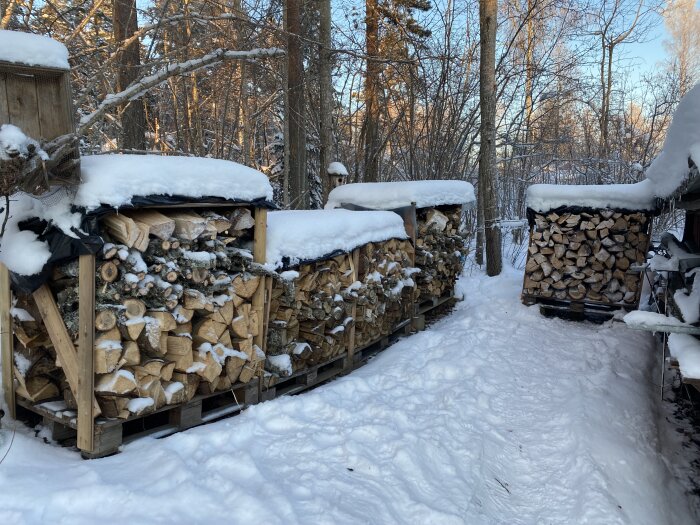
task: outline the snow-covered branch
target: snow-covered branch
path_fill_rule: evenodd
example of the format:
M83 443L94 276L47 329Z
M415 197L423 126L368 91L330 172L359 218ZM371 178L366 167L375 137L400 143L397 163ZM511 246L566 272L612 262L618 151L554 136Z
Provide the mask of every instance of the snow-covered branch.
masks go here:
M102 118L107 111L128 101L137 99L153 88L175 76L193 72L202 68L228 60L241 60L284 56L284 50L277 48L264 48L244 51L238 51L219 49L199 58L169 65L150 76L145 77L133 83L119 93L107 95L99 105L96 110L82 117L78 129L78 134L83 135L89 127Z

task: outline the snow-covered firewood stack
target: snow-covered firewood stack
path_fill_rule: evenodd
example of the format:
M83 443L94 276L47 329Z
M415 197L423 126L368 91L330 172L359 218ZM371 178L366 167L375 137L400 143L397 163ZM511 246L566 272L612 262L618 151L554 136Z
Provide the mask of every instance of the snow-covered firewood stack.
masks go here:
M649 242L649 218L643 213L624 213L611 210L601 210L596 213L583 212L553 212L546 214L535 214L527 260L523 293L527 295L564 300L587 301L631 305L637 304L641 285L639 273L628 273L630 266L644 262Z
M97 260L95 368L98 399L104 415L125 417L134 405L130 398L138 397L154 399L154 408L191 399L197 391L207 394L217 390L228 390L235 381L249 382L262 367L261 352L252 344L261 322L251 303L261 278L248 272L252 255L240 247L250 243L255 222L248 208L234 208L233 211L197 211L142 210L106 216L101 221L105 244ZM76 261L55 268L51 285L70 336L78 338L78 286Z
M271 298L267 339L267 370L282 378L346 352L348 341L348 329L352 319L353 290L352 285L354 281L351 256L346 254L302 265L295 270L290 270L274 283Z
M463 181L451 181L430 180L397 182L348 184L334 189L329 196L326 209L345 207L369 210L394 210L404 218L409 236L416 242L415 265L421 271L415 276L420 298L436 298L452 291L457 277L461 272L466 251L465 239L462 234L462 210L475 204L473 185Z
M416 276L420 298L440 297L444 294L453 290L456 281L462 271L467 249L464 236L460 234L461 230L462 211L461 206L446 206L438 208L424 208L417 210L417 219L418 229L416 237L416 265L422 271Z
M270 306L266 348L267 354L266 369L277 377L285 377L342 354L353 344L350 333L355 320L353 313L357 309L380 326L386 325L385 312L393 314L400 308L395 305L403 297L402 290L411 273L404 263L410 260L404 227L399 216L386 212L362 213L343 210L328 211L295 211L273 212L268 215L267 248L267 265L279 273L273 285Z
M412 266L413 247L409 241L393 239L385 242L369 243L359 248L358 280L361 284L355 291L357 298L354 344L359 347L367 345L394 331L397 324L404 320L411 318L413 305L417 295L415 279L421 272Z
M228 390L237 382L247 383L262 373L265 355L254 339L261 334L263 319L262 303L257 309L253 300L264 287L263 266L254 262L255 206L230 202L271 198L271 189L264 175L232 163L207 159L135 156L85 158L83 175L84 181L72 203L86 210L81 216L98 218L94 233L99 233L102 244L95 256L94 391L102 416L120 418L146 414L163 406L184 403L196 395ZM65 332L68 344L78 345L80 328L81 280L85 278L77 259L56 260L45 285L32 295L17 293L18 303L15 308L15 375L19 385L16 393L32 402L63 396L67 408L77 408L74 392L55 349L56 333ZM40 309L53 302L60 317L51 324ZM180 200L200 199L196 207L181 207ZM61 203L47 216L71 212ZM56 224L77 224L71 217L65 217ZM22 261L9 260L16 272ZM159 209L141 207L156 201ZM203 177L202 182L190 177L194 172ZM203 205L209 196L214 203ZM120 208L118 214L108 207Z
M628 307L637 307L641 291L641 274L633 270L634 266L645 261L650 239L651 217L649 211L654 201L637 196L624 185L598 186L567 186L533 185L528 190L528 213L531 229L523 288L523 298L526 302L548 299Z

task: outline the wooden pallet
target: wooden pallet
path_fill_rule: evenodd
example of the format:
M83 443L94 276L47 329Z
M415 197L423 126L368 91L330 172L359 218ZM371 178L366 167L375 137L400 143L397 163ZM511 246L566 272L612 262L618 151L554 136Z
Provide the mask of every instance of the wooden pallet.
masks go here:
M403 321L396 325L394 329L391 333L361 347L355 348L353 356L353 369L362 366L372 358L393 344L402 337L410 334L413 330L413 320L409 319Z
M239 413L248 406L258 403L259 399L258 393L259 389L258 378L248 383L237 383L229 390L203 395L197 395L190 401L184 404L166 406L144 415L133 416L126 419L115 419L99 418L95 419L93 441L94 447L92 452L82 452L83 457L89 459L100 458L117 453L121 445L145 436L160 438L177 432ZM76 411L67 409L63 401L46 402L34 405L21 397L17 397L17 405L25 410L17 415L27 420L40 416L43 420L43 425L50 430L53 439L59 442L74 442L78 425Z
M539 305L541 314L545 316L555 316L571 320L587 320L595 322L603 322L612 318L618 310L623 310L631 311L637 309L637 305L609 304L600 302L586 301L578 301L560 300L529 295L527 294L522 294L521 299L526 306Z
M348 368L348 354L345 352L324 362L296 373L289 377L283 378L277 378L274 384L269 385L262 393L263 400L270 400L280 396L297 394L316 386L345 372Z
M450 301L455 301L454 289L446 291L441 297L425 297L420 299L416 305L416 312L418 315L422 315L432 310L441 306Z

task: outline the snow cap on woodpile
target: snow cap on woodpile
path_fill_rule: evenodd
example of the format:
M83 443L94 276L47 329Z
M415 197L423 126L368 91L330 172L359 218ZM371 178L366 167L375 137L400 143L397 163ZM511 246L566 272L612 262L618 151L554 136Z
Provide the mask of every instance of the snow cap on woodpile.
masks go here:
M473 186L466 181L454 180L426 180L422 181L410 181L375 183L359 183L343 185L331 191L325 209L339 208L343 204L350 204L372 209L391 209L410 205L415 202L417 208L423 208L444 205L472 204L476 201Z
M273 191L268 179L263 173L235 162L217 159L179 156L139 155L111 155L86 156L81 158L81 171L82 183L77 193L74 204L89 210L105 205L117 207L129 205L134 197L165 196L175 196L189 198L215 197L236 201L272 200Z
M268 213L266 249L266 264L272 268L280 268L286 258L291 266L301 261L315 260L337 251L350 251L369 242L378 242L395 238L406 239L407 236L402 219L396 213L385 211L357 212L346 210L322 210L300 211L276 211Z
M651 210L655 208L657 198L668 198L678 190L686 181L690 172L689 160L700 166L700 83L685 95L678 105L666 136L663 149L646 171L646 180L633 184L591 185L561 185L538 184L530 186L527 191L527 206L538 212L545 212L562 206L596 208L612 208L634 210Z
M632 184L590 185L569 185L539 184L531 185L527 190L527 206L538 212L546 212L563 206L599 209L652 210L655 206L655 199L650 190L650 185L648 181Z
M69 54L67 48L57 41L45 36L16 31L0 30L0 61L24 65L66 70L70 69L68 61Z

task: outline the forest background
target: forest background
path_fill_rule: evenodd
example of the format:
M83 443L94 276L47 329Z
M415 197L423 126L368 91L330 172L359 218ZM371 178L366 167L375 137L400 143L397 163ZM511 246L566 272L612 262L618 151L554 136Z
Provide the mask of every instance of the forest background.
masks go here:
M480 193L478 170L480 143L480 63L479 3L462 0L366 0L362 3L313 0L0 0L0 27L48 35L69 46L73 91L83 153L158 151L163 154L208 156L232 160L261 170L271 178L281 208L321 208L330 186L323 167L336 160L346 164L350 182L440 179L460 179L472 182ZM499 1L496 58L496 218L505 229L525 216L525 188L531 183L635 183L663 145L664 134L680 98L700 79L700 5L694 0L503 0Z

